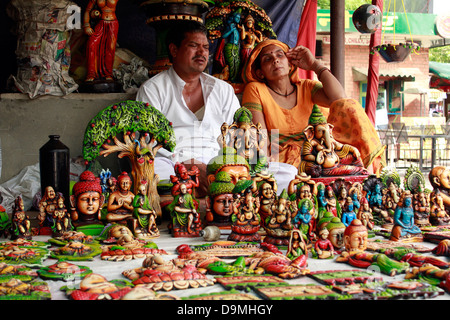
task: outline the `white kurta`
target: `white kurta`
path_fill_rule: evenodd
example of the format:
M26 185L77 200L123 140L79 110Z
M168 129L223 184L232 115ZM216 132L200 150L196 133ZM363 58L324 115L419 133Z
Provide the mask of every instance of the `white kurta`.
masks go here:
M191 159L195 159L204 163L208 163L210 159L218 154L220 146L217 140L220 134L220 127L225 122L232 125L234 113L241 106L235 94L233 87L224 81L204 73L200 77L204 100L205 111L202 122L198 120L196 116L188 107L183 97L182 92L185 84L172 67L166 71L161 72L145 82L138 91L136 100L148 103L162 112L173 125L176 139L176 146L173 153L163 149L159 149L155 163L155 171L162 180L168 179L173 172L173 164Z

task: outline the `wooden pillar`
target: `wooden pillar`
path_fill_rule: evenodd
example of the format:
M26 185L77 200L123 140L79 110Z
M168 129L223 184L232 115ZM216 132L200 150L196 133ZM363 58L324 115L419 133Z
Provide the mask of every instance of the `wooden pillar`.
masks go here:
M345 19L345 0L331 0L330 7L330 63L331 71L345 89Z

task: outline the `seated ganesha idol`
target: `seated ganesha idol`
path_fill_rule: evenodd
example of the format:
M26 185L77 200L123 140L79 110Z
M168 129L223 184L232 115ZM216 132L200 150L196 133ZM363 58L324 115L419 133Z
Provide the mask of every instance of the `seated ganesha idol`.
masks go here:
M302 147L301 158L301 162L299 168L299 172L304 172L314 178L331 176L352 175L367 175L368 171L364 167L359 151L357 148L347 144L342 144L334 139L332 133L333 125L329 124L317 105L314 105L312 112L309 119L309 125L302 131L305 135L306 139Z

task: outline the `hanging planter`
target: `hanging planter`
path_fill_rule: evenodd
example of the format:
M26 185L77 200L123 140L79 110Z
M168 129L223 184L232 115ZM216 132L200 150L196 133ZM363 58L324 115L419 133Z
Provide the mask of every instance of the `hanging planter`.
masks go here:
M408 43L390 44L385 44L373 47L373 52L378 52L383 59L388 63L393 62L401 62L405 60L413 50L420 50L419 46L415 43L407 42Z

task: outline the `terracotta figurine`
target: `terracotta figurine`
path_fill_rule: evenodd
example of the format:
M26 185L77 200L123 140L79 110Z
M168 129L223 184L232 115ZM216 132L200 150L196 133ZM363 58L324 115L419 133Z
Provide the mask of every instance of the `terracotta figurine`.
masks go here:
M231 181L230 175L226 172L217 173L213 182L209 185L208 192L206 199L206 224L218 226L220 228L230 228L231 224L231 216L234 211L234 200L233 193L234 185Z
M192 195L188 191L187 187L182 183L180 186L180 193L174 199L172 203L167 206L169 210L171 218L171 223L170 227L173 237L199 237L199 231L201 230L201 226L200 215L197 211L195 207Z
M345 229L344 236L344 242L345 250L349 252L361 251L365 251L367 247L368 234L367 229L358 219L354 219L349 226Z
M158 237L160 234L156 224L156 212L152 208L150 204L149 198L147 196L147 181L143 180L140 184L138 188L138 192L135 196L132 204L134 209L133 211L133 215L136 220L133 224L133 232L136 237L145 239L150 238Z
M84 20L83 29L89 38L86 45L87 51L87 69L86 82L92 82L95 80L100 80L113 81L113 67L115 55L119 24L115 13L118 0L89 0L84 15ZM93 28L92 21L99 19Z
M329 233L328 229L325 227L319 231L319 239L315 242L314 246L316 254L319 259L325 259L333 257L335 253L334 247L330 240L328 239Z
M68 212L65 206L65 200L63 196L59 195L57 198L57 207L54 211L53 214L54 226L52 226L52 230L53 236L59 236L64 233L73 229L71 222L70 214Z
M412 196L410 190L405 190L402 195L401 204L398 205L395 211L394 218L394 225L391 233L390 240L394 241L398 241L404 238L408 238L414 236L421 235L421 230L415 225L414 218L414 211L412 205Z
M132 204L135 196L130 190L132 185L132 181L130 177L127 172L123 172L117 179L118 189L110 194L107 205L107 209L106 220L110 222L123 222L128 218L132 217L133 208Z
M104 197L102 193L102 190L99 179L90 171L84 171L80 176L79 181L73 186L72 193L70 197L71 209L71 218L75 227L82 225L97 224L101 223L101 209L104 203Z
M11 239L15 240L19 238L28 239L32 239L31 229L31 225L29 217L25 213L24 208L24 204L21 196L19 196L15 199L12 216Z
M450 223L450 215L446 212L442 196L439 190L436 190L436 192L433 192L430 199L430 223L433 225L445 225Z
M40 228L43 228L43 230L51 228L53 225L53 213L57 206L57 195L53 187L47 186L44 191L44 193L39 203L39 212L38 216L39 224ZM45 231L39 231L41 232L48 233Z
M351 145L340 143L333 138L332 131L334 126L328 122L316 104L314 105L309 120L309 124L303 131L307 139L302 146L301 161L299 168L299 172L304 172L314 178L322 176L365 175L369 174L362 162L359 150Z

